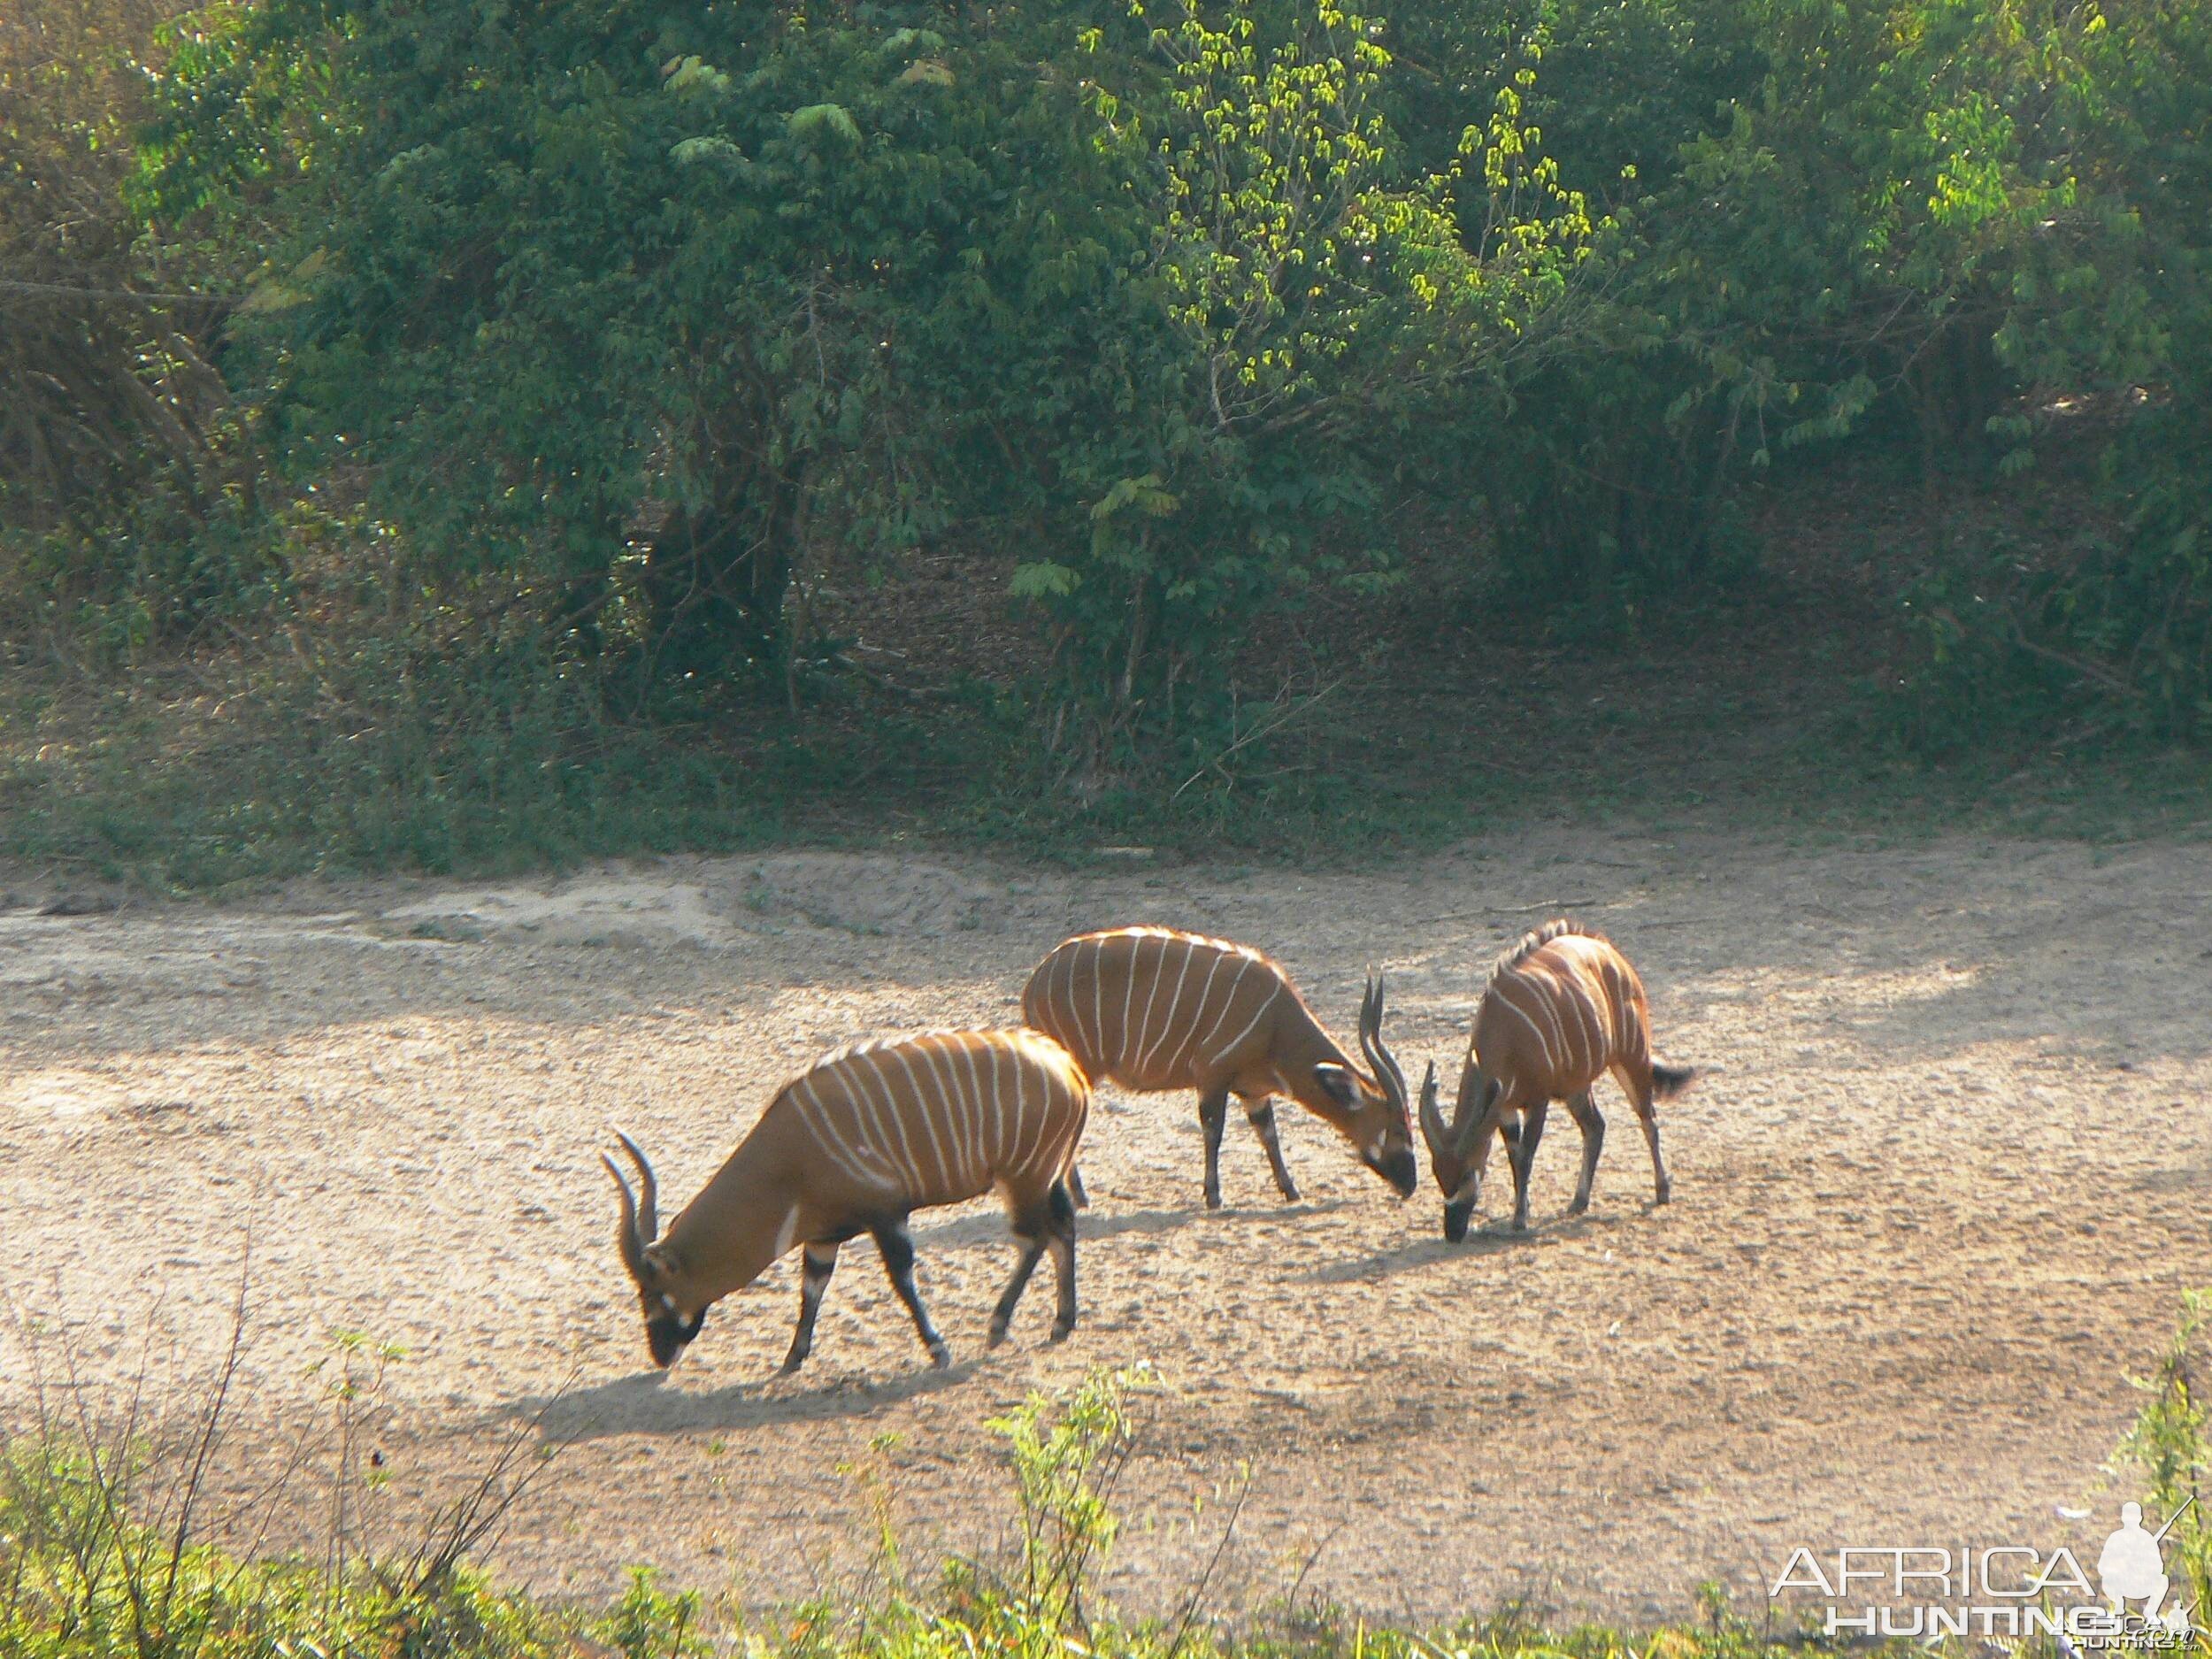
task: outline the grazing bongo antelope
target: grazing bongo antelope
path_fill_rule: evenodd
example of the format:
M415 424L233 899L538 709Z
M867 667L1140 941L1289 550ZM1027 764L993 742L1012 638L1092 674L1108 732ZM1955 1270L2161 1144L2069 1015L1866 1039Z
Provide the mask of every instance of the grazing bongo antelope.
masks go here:
M1361 1160L1405 1197L1417 1187L1404 1076L1379 1036L1384 993L1380 979L1370 978L1360 1016L1358 1037L1371 1072L1361 1072L1318 1023L1280 966L1249 947L1164 928L1142 926L1079 935L1058 945L1033 972L1023 992L1024 1019L1064 1044L1094 1082L1110 1080L1138 1093L1195 1088L1205 1142L1204 1202L1220 1207L1218 1158L1230 1094L1237 1094L1269 1157L1276 1184L1286 1201L1300 1196L1280 1152L1271 1095L1280 1089L1333 1125L1356 1147Z
M1563 918L1532 930L1497 959L1479 1007L1464 1063L1452 1124L1447 1127L1438 1109L1434 1065L1431 1064L1421 1091L1421 1121L1437 1185L1445 1196L1444 1233L1450 1241L1463 1240L1478 1197L1494 1132L1506 1141L1516 1189L1515 1231L1528 1225L1527 1181L1551 1099L1562 1099L1582 1130L1584 1160L1571 1214L1586 1211L1606 1127L1589 1091L1609 1070L1622 1085L1640 1120L1652 1160L1656 1204L1668 1202L1671 1187L1662 1162L1653 1103L1687 1088L1694 1069L1664 1064L1652 1058L1647 997L1636 971L1607 939Z
M1073 1207L1065 1185L1087 1119L1091 1087L1075 1061L1051 1038L1031 1030L934 1031L853 1043L825 1056L783 1087L728 1160L663 1235L657 1237L657 1181L644 1154L626 1134L616 1133L635 1165L641 1190L635 1197L613 1158L601 1155L621 1194L617 1247L639 1294L652 1362L666 1368L696 1335L710 1304L748 1286L796 1243L804 1252L799 1323L781 1371L795 1372L810 1354L818 1307L842 1242L869 1233L933 1363L946 1365L949 1352L918 1297L907 1217L912 1210L958 1202L995 1187L1005 1202L1021 1255L990 1321L990 1345L999 1344L1041 1253L1052 1250L1059 1296L1052 1340L1065 1337L1076 1323Z

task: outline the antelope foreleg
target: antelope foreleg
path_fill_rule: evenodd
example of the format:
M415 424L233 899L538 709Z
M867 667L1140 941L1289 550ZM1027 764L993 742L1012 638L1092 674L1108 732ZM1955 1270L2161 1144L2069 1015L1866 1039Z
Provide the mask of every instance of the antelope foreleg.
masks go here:
M801 1309L792 1343L780 1372L787 1376L797 1371L810 1353L819 1305L833 1272L840 1247L836 1242L805 1245L803 1254Z
M1287 1202L1297 1202L1300 1194L1286 1167L1279 1144L1276 1111L1271 1098L1263 1097L1256 1102L1248 1103L1245 1110L1248 1121L1260 1140L1268 1157L1275 1182L1282 1197Z
M1663 1206L1671 1201L1671 1183L1663 1162L1655 1112L1647 1101L1638 1108L1640 1120L1649 1151L1655 1186L1655 1204Z
M1529 1225L1529 1181L1535 1153L1543 1134L1548 1110L1548 1101L1540 1100L1527 1109L1521 1119L1517 1138L1509 1138L1509 1162L1515 1185L1515 1209L1512 1226L1515 1231L1526 1231Z
M1222 1202L1219 1180L1219 1154L1225 1125L1228 1089L1224 1086L1207 1091L1200 1099L1199 1110L1205 1147L1204 1194L1207 1209L1219 1209Z
M874 1228L873 1234L892 1285L910 1314L919 1337L935 1365L942 1367L949 1363L949 1349L930 1319L919 1298L914 1278L915 1248L902 1217Z

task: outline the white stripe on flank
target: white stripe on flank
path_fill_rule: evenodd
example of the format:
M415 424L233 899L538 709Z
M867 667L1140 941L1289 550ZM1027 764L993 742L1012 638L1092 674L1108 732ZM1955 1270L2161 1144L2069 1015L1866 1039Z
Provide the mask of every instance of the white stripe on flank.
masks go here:
M1216 1054L1211 1064L1217 1066L1237 1049L1253 1032L1279 999L1283 988L1283 981L1278 977L1270 994L1244 1028Z
M1497 997L1500 1006L1518 1018L1538 1042L1543 1056L1543 1064L1547 1073L1555 1069L1546 1034L1532 1018L1506 994L1508 980L1502 978L1492 986L1492 993ZM1509 983L1519 983L1517 978Z
M1578 974L1567 980L1568 999L1576 1017L1577 1035L1586 1050L1582 1069L1586 1077L1594 1078L1601 1070L1602 1033L1589 990Z
M896 1139L900 1148L897 1159L910 1192L918 1190L923 1183L918 1158L908 1136L898 1102L891 1088L889 1081L872 1052L863 1048L855 1057L873 1077L883 1104L883 1115L887 1118L890 1136Z
M972 1063L967 1056L971 1043L950 1040L932 1052L932 1064L943 1074L948 1108L944 1119L952 1141L956 1179L965 1185L974 1166L973 1128L974 1109L964 1077L972 1078Z
M991 1087L992 1124L983 1170L987 1173L998 1165L1003 1156L1005 1129L1002 1085L1002 1051L995 1044L988 1049ZM1019 1064L1019 1056L1017 1052L1015 1064Z
M1187 939L1180 941L1184 944L1182 964L1167 1004L1160 1033L1133 1063L1136 1076L1140 1079L1146 1075L1150 1059L1159 1045L1174 1028L1175 1010L1179 1007L1182 990L1192 960L1196 953L1194 945ZM1154 992L1156 996L1159 979L1164 976L1164 958L1166 947L1163 945L1162 975L1156 975ZM1150 1023L1150 1006L1148 1002L1147 1018L1148 1030Z
M1093 972L1094 1011L1096 1031L1091 1051L1097 1056L1102 1070L1110 1070L1113 1057L1106 1049L1102 996L1103 975L1103 947L1094 951L1091 965Z
M979 1179L988 1171L989 1160L985 1141L982 1079L976 1052L979 1046L987 1053L993 1052L993 1045L985 1041L962 1044L961 1056L966 1069L969 1081L966 1113L968 1133L968 1179Z
M1535 1008L1546 1022L1554 1040L1559 1064L1563 1064L1567 1058L1565 1030L1556 1005L1557 984L1548 976L1540 979L1540 971L1532 967L1515 972L1517 979L1529 986L1537 997Z
M1053 1091L1048 1087L1045 1100L1046 1110L1041 1121L1035 1143L1023 1161L1019 1172L1025 1176L1033 1176L1044 1167L1048 1167L1061 1136L1054 1109L1056 1103Z
M926 1061L933 1089L933 1108L928 1118L942 1133L949 1148L948 1177L956 1183L963 1179L966 1161L963 1135L964 1108L959 1088L958 1071L947 1048L945 1039L919 1049L917 1056Z
M827 1110L813 1091L811 1077L803 1076L794 1085L791 1096L811 1135L830 1158L853 1179L863 1186L874 1186L876 1179L862 1168L856 1149L849 1144L829 1119Z
M1242 979L1252 964L1249 956L1240 956L1237 976L1227 987L1224 1007L1198 1044L1202 1049L1210 1047L1233 1006L1234 996Z
M951 1176L944 1146L938 1131L938 1121L941 1115L941 1104L935 1092L924 1087L909 1060L906 1048L889 1048L888 1054L897 1061L907 1081L909 1092L906 1098L910 1109L906 1116L911 1118L926 1137L937 1172L937 1184L932 1190L941 1192L949 1188Z
M1080 1017L1077 998L1077 982L1079 966L1093 952L1093 947L1065 947L1067 966L1063 995L1068 1012L1067 1028L1073 1035L1075 1051L1084 1056L1087 1062L1095 1064L1097 1058L1094 1048L1085 1031Z
M859 1073L860 1062L856 1054L849 1052L841 1058L836 1076L841 1094L854 1118L854 1126L861 1144L881 1166L893 1185L901 1179L893 1152L890 1126Z
M1574 1015L1571 1006L1573 1001L1571 978L1565 974L1554 973L1546 1006L1559 1035L1561 1058L1566 1075L1571 1075L1581 1063L1579 1049L1582 1031L1578 1016Z
M1144 941L1141 935L1131 939L1128 969L1125 976L1125 1002L1120 1027L1118 1036L1114 1063L1118 1065L1127 1058L1132 1052L1131 1017L1133 1010L1133 989L1140 969L1141 947Z
M1594 1076L1601 1073L1610 1064L1617 1052L1611 1028L1612 997L1604 986L1602 972L1594 972L1585 985L1585 997L1589 1006L1594 1044L1593 1068Z
M1197 1040L1198 1024L1202 1017L1210 995L1210 987L1226 956L1221 952L1210 950L1209 972L1202 986L1195 1006L1187 1017L1179 1004L1175 1011L1175 1024L1184 1031L1184 1038L1168 1061L1165 1075L1171 1087L1184 1078L1189 1053Z
M1142 1017L1133 1032L1125 1012L1120 1060L1122 1068L1133 1072L1137 1057L1144 1048L1164 969L1166 941L1162 941L1148 980L1148 996ZM1133 972L1131 989L1133 994L1137 960L1133 955Z
M1015 1056L1014 1074L1016 1087L1013 1129L1010 1138L1002 1142L1000 1156L1002 1168L1010 1167L1019 1149L1025 1123L1025 1085L1029 1068L1020 1063L1019 1056Z

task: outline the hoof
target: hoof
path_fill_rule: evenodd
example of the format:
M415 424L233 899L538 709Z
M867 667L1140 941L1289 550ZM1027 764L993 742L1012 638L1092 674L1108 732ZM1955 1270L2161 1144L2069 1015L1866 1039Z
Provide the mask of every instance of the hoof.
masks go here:
M1283 1202L1289 1203L1295 1203L1301 1202L1302 1194L1294 1184L1281 1188L1280 1193Z
M948 1368L951 1363L951 1356L949 1347L941 1341L929 1346L929 1353L933 1367L938 1369Z
M1057 1344L1065 1340L1072 1332L1072 1323L1064 1324L1056 1322L1048 1339L1049 1344Z
M1222 1198L1218 1192L1210 1192L1205 1196L1205 1208L1210 1210L1217 1210L1223 1207Z
M1005 1325L995 1322L989 1329L987 1340L987 1348L995 1349L1002 1345L1007 1339L1007 1328Z
M1664 1206L1671 1202L1671 1187L1662 1187L1655 1194L1655 1206Z
M1590 1202L1586 1199L1578 1199L1569 1205L1567 1214L1578 1216L1586 1213Z
M801 1355L789 1357L782 1363L776 1373L779 1378L790 1376L795 1373L801 1369L806 1356Z

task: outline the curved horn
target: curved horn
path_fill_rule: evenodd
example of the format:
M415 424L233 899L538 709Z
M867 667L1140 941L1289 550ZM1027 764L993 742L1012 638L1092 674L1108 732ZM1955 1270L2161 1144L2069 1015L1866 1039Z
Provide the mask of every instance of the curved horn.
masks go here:
M649 1245L658 1238L657 1207L657 1181L649 1163L637 1143L618 1127L612 1132L636 1165L641 1185L637 1206L637 1227L641 1243Z
M1432 1156L1441 1156L1449 1146L1449 1132L1441 1116L1438 1102L1438 1086L1434 1064L1432 1058L1427 1064L1419 1100L1419 1115L1423 1133Z
M1478 1131L1488 1122L1490 1109L1503 1088L1500 1079L1485 1077L1471 1110L1466 1110L1454 1126L1457 1151L1462 1157L1470 1156L1474 1148Z
M1402 1114L1409 1104L1405 1076L1380 1035L1385 1003L1384 976L1371 973L1361 1011L1359 1033L1362 1049L1377 1079L1390 1093Z
M632 1191L612 1157L602 1152L602 1161L618 1188L620 1205L617 1240L618 1252L629 1275L642 1287L644 1283L644 1244L638 1229L639 1213Z

